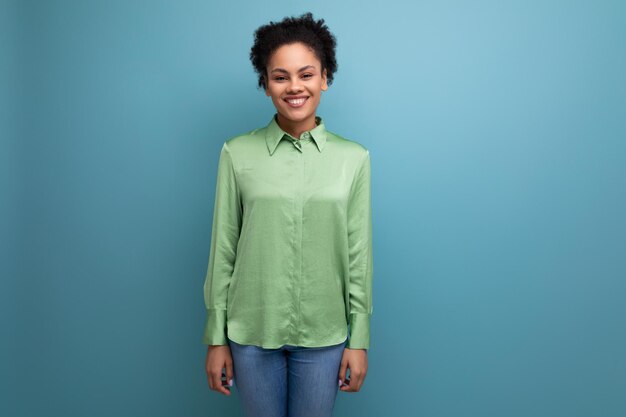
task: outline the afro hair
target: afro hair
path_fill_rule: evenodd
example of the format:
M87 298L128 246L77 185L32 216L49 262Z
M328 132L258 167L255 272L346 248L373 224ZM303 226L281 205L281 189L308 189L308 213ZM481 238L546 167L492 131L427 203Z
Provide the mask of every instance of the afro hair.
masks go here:
M334 74L337 70L336 51L336 39L324 23L324 19L315 20L309 11L298 17L286 17L278 23L272 21L258 28L254 33L254 43L250 52L250 59L258 76L258 86L266 90L266 68L270 58L274 51L283 45L300 42L305 44L314 50L315 54L321 63L321 73L326 69L327 85L332 84Z

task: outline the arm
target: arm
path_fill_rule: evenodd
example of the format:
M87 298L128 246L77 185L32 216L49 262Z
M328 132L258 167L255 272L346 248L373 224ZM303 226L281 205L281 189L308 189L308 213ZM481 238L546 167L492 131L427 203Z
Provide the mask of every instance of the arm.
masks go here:
M212 229L211 245L206 279L204 285L204 298L207 311L207 318L203 338L203 343L209 345L227 345L226 310L227 295L234 266L242 219L242 208L239 189L237 185L233 163L227 144L223 144L220 155L218 167Z
M349 253L349 303L350 309L349 314L350 336L346 347L353 349L368 349L370 342L370 319L373 311L372 296L373 263L372 248L372 220L371 197L370 156L368 150L358 169L352 187L348 205L348 231Z

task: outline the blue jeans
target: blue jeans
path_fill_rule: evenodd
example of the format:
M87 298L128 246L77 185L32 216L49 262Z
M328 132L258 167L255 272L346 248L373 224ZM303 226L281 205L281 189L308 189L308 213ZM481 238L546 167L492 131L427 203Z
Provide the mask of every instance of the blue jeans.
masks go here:
M266 349L252 345L242 345L228 339L233 361L234 386L236 386L241 402L245 417L331 417L336 397L339 390L338 379L340 364L347 340L334 346L312 348L286 345L276 349Z

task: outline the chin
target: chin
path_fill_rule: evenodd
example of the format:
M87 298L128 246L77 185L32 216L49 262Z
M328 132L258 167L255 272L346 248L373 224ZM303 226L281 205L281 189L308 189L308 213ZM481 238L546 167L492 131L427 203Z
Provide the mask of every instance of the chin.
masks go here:
M307 113L302 113L296 114L292 113L288 110L284 111L279 112L284 118L289 120L292 121L297 122L305 120L311 116L311 114Z

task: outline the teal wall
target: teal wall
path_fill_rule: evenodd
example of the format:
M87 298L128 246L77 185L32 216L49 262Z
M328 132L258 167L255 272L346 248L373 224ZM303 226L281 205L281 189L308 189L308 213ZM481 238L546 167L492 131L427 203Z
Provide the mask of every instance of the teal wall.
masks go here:
M360 394L338 393L336 416L513 417L616 417L626 415L626 7L624 1L317 1L313 2L89 1L4 1L1 6L2 148L2 292L3 318L1 414L8 416L241 416L239 402L209 390L204 373L205 346L200 342L205 315L202 292L210 241L216 167L220 146L227 137L264 125L275 111L270 100L258 89L248 55L254 29L265 22L310 10L325 19L338 38L339 70L318 111L330 130L363 143L372 153L375 255L374 310L368 377Z
M25 358L20 351L22 347L22 328L28 321L18 316L19 303L28 301L23 297L18 296L18 288L27 277L20 273L20 256L26 252L21 247L23 241L22 237L21 196L25 183L20 175L22 154L20 150L20 117L22 110L21 90L24 84L21 79L22 63L19 58L20 30L16 2L7 2L0 2L0 330L2 334L0 341L0 416L10 415L8 410L14 410L13 404L17 399L18 386L15 381L21 371L18 361Z

